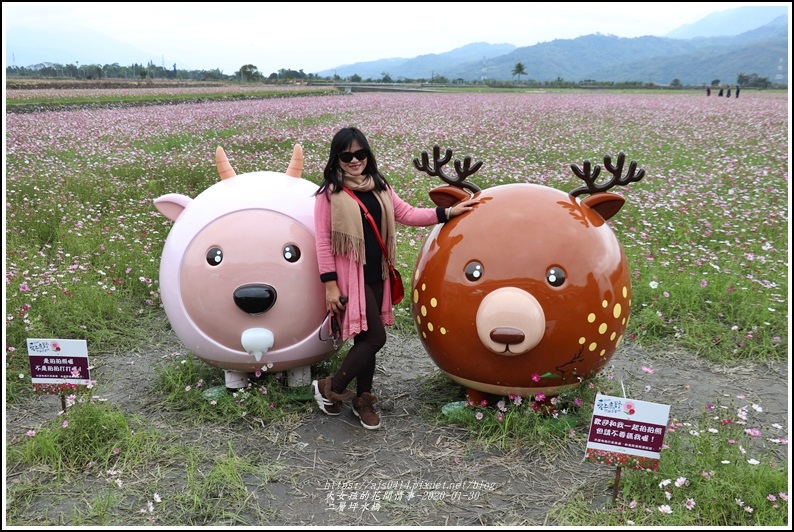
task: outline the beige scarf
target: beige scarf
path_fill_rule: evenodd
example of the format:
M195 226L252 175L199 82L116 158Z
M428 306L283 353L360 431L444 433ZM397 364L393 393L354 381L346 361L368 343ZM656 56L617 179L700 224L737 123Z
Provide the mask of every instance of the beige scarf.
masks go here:
M344 256L352 255L353 259L360 264L366 264L363 223L369 223L362 220L361 207L348 193L343 192L331 194L331 244L333 253ZM380 233L389 253L388 259L393 261L396 253L394 209L391 196L388 191L375 191L375 196L381 205L381 224ZM374 190L375 182L369 175L353 176L344 173L343 184L353 191L364 192ZM385 259L382 264L383 279L388 279L388 266Z

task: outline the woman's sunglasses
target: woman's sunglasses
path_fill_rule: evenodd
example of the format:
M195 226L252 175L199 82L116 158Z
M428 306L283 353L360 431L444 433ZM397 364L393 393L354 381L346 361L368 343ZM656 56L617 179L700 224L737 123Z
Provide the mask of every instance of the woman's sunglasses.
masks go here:
M368 157L369 153L367 149L362 148L354 152L341 152L337 155L341 161L345 163L349 163L353 160L354 156L358 161L362 161Z

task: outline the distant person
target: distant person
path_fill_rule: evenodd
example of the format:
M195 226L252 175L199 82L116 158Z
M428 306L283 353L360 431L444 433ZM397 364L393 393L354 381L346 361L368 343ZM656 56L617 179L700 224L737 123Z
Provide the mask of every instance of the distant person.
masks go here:
M731 97L731 89L730 86L727 90L727 92L726 97L729 98Z
M724 91L723 88L720 88L718 95L720 97L722 97L724 95Z
M706 93L707 97L711 95L711 91L710 87L707 87L706 89Z
M735 98L738 98L739 96L740 91L740 87L738 86L736 87Z

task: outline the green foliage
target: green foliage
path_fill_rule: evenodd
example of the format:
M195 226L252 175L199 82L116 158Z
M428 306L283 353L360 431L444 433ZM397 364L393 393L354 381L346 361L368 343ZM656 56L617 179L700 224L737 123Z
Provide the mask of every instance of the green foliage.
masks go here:
M13 449L10 454L12 462L21 462L32 465L45 465L59 474L77 471L87 467L121 467L125 464L149 460L156 454L158 436L142 426L137 419L128 420L121 408L104 403L92 401L85 395L80 395L71 407L67 401L67 410L62 416L51 420L29 437L19 449Z
M566 446L566 441L587 433L594 399L598 392L611 395L617 392L615 384L601 375L555 397L547 398L541 394L535 397L525 398L516 396L502 397L491 396L486 404L474 404L466 400L464 388L442 373L437 373L423 380L421 398L422 406L422 415L438 423L460 425L468 430L472 440L486 448L493 446L503 450L519 447L528 447L535 450L542 449L558 451Z
M251 376L246 386L237 390L226 389L223 370L210 365L191 355L167 358L154 368L159 376L159 384L168 406L175 409L189 411L192 419L208 422L225 423L241 421L254 424L281 422L311 410L314 401L310 386L289 387L284 372L272 373L263 370L259 376Z
M739 406L732 401L728 405L718 404L708 406L698 418L690 421L673 420L669 423L658 471L625 469L620 479L618 500L602 509L586 508L587 497L580 493L567 504L554 507L549 515L557 525L571 525L586 522L592 525L669 526L786 526L788 517L788 475L785 455L777 446L781 440L769 437L783 429L775 426L760 426L754 417L756 405Z

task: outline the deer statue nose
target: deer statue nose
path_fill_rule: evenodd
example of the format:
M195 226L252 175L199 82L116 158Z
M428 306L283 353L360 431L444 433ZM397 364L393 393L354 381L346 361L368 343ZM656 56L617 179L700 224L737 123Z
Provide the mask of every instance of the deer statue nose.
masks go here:
M267 312L275 303L277 294L275 288L266 284L252 284L242 286L236 289L233 295L236 306L248 314L255 315Z
M514 344L518 344L524 341L525 337L524 333L520 330L512 327L497 327L490 332L490 338L495 342L509 345Z

